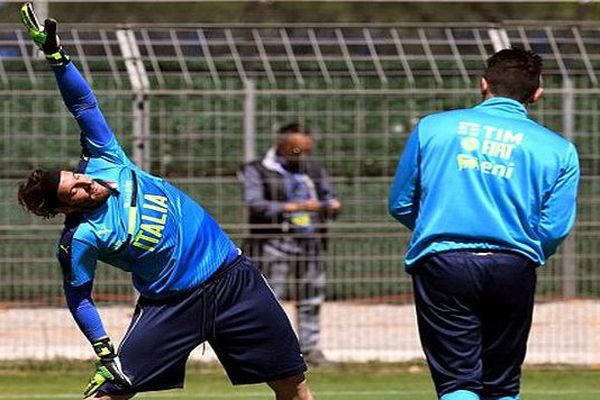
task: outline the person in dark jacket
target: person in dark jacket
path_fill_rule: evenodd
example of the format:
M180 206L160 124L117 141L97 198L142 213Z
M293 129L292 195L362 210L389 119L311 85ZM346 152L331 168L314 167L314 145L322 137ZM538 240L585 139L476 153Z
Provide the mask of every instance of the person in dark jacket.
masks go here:
M314 365L327 362L319 347L320 329L320 310L325 298L325 272L321 254L326 241L324 224L328 218L334 218L341 206L326 171L310 159L313 141L308 130L296 122L282 127L275 147L269 149L262 159L250 162L243 167L242 176L245 202L251 227L251 237L248 243L250 252L258 261L278 297L296 301L299 340L305 360Z

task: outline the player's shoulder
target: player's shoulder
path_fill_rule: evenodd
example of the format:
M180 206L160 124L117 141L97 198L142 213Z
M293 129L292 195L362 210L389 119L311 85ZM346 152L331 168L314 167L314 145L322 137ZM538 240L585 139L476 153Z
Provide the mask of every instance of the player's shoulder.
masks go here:
M61 244L71 244L76 243L80 245L97 247L97 236L95 233L96 228L87 220L83 217L81 217L76 224L65 225L65 227L61 235Z
M99 239L103 232L114 228L113 224L114 215L111 215L111 207L104 205L91 212L81 213L75 213L67 215L64 227L62 231L60 241L66 243L71 241L75 241L81 244L97 247L99 243Z
M66 216L64 226L61 233L58 243L57 250L57 256L60 261L65 258L70 256L71 252L72 244L76 233L80 226L83 219L80 214L70 214Z
M473 108L455 108L431 113L421 116L418 122L419 124L424 125L452 120L460 119L470 115L474 115Z
M442 133L454 133L457 125L462 121L468 120L472 119L468 116L472 114L471 109L459 108L461 109L454 109L431 113L424 115L418 120L416 124L420 137L438 136Z
M535 144L536 148L541 149L543 148L545 152L553 152L558 155L563 157L570 158L577 157L577 149L574 143L561 134L533 119L528 119L527 122L529 125L529 132L535 132L537 133Z
M83 215L78 213L72 213L66 215L64 225L61 234L60 238L61 242L67 238L72 238L79 229L84 221Z
M534 130L540 134L543 135L548 144L560 148L575 148L573 143L568 139L559 133L537 121L528 117L527 122L531 127L530 129Z
M56 255L61 264L69 263L75 247L79 248L87 246L97 247L96 241L96 237L91 226L87 222L83 214L72 213L66 216L65 223L58 242L57 251Z

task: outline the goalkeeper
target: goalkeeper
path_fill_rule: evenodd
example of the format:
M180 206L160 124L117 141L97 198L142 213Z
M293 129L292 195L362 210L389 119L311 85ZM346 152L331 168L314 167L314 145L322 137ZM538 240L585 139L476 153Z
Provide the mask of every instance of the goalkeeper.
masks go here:
M193 349L206 340L211 344L233 384L268 383L279 399L312 399L304 374L306 370L297 339L281 306L252 262L243 256L211 216L188 196L167 182L142 171L128 159L100 112L93 93L59 43L55 20L47 19L44 27L39 26L30 3L21 7L21 18L35 44L44 52L55 74L62 97L81 128L82 157L76 172L35 169L19 189L19 202L29 211L46 219L61 213L66 216L57 254L62 270L67 304L76 322L99 358L95 372L84 392L85 398L104 399L129 399L139 392L183 387L186 360ZM131 324L116 351L104 328L91 296L97 259L131 273L133 282L140 295Z

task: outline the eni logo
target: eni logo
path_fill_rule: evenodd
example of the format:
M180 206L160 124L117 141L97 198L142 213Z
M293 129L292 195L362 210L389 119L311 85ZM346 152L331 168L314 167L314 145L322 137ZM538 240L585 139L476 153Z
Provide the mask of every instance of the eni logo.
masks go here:
M472 156L465 154L459 154L456 159L459 171L468 170L478 170L482 173L509 179L512 177L514 169L514 163L511 162L506 165L502 164L496 164L489 161L484 161Z

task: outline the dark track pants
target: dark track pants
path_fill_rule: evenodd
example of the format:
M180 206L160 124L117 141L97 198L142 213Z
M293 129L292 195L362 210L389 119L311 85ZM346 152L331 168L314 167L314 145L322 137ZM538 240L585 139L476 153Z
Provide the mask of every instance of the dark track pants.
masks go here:
M469 390L483 397L512 396L519 394L521 366L525 356L527 340L531 326L536 280L535 263L522 255L501 252L487 253L471 251L452 251L427 257L411 268L420 338L432 375L438 396L458 390Z

